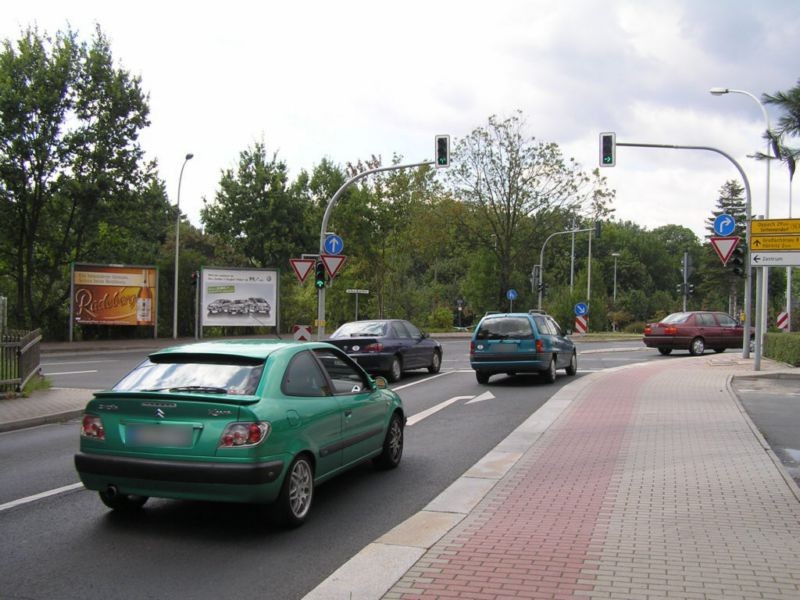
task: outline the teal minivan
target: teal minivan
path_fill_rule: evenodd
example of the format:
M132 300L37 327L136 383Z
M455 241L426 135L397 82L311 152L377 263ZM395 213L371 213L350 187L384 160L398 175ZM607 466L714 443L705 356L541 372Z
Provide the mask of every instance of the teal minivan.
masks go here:
M544 312L533 310L526 313L488 314L483 317L474 331L470 347L470 365L474 369L478 383L486 385L493 374L505 373L512 376L521 373L541 373L548 383L554 383L557 369L565 369L567 375L575 375L577 371L577 355L574 343L564 334L556 321Z

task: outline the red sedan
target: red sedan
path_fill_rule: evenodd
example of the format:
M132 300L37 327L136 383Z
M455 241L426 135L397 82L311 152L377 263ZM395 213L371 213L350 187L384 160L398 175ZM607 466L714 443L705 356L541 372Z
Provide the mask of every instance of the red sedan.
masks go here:
M741 348L743 341L743 327L728 313L705 311L691 311L670 314L659 322L649 324L645 327L643 341L646 346L656 348L663 355L668 355L674 350L688 350L691 355L702 355L707 347L721 353L728 348Z

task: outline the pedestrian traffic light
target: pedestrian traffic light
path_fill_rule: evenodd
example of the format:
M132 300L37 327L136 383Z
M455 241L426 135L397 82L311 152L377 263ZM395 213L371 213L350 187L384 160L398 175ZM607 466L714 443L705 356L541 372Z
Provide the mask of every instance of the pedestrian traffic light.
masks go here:
M450 135L437 135L435 139L435 166L438 168L449 167L450 163Z
M594 224L594 235L596 239L599 239L601 235L601 221L595 221Z
M322 261L318 261L315 266L315 287L318 289L323 289L326 283L326 272L324 263Z
M680 295L682 295L684 290L684 284L682 283L680 283L676 285L676 292Z
M198 272L196 271L192 271L191 276L191 284L193 287L197 285L198 277Z
M615 166L616 142L615 137L615 133L611 132L600 134L600 166L605 167L611 167Z

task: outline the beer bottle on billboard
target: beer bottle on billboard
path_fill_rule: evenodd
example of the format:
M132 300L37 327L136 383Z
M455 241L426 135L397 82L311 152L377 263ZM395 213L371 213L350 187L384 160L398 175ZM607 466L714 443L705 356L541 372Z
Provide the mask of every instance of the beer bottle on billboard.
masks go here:
M152 298L148 275L149 275L148 269L143 269L143 285L140 289L137 298L136 308L137 320L137 324L150 324L152 321Z

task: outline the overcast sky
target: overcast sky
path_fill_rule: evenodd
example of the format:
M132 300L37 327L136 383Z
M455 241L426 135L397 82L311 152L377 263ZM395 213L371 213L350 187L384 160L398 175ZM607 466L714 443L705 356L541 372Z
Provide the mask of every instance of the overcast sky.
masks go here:
M176 202L179 174L186 152L195 154L184 170L180 207L198 227L202 199L214 199L222 170L236 167L240 152L261 141L289 167L291 178L328 158L340 165L379 154L387 164L395 152L409 163L433 158L434 134L447 133L457 139L486 124L490 115L506 117L521 109L531 137L556 144L590 171L598 165L598 133L616 131L618 142L714 146L736 158L749 178L756 214L765 210L766 166L747 156L765 150L763 113L754 100L740 93L714 97L707 90L718 85L757 95L791 89L800 78L800 2L796 0L540 0L338 1L227 2L31 0L4 4L0 30L3 39L16 39L29 24L51 34L70 25L88 42L97 23L108 37L117 65L138 76L150 98L151 125L141 136L148 157L157 159L171 202ZM740 177L732 163L712 152L618 147L617 167L602 169L616 193L616 220L633 221L650 230L665 224L681 224L702 235L723 183ZM770 218L789 217L789 176L785 164L775 164L771 171ZM779 113L768 105L770 119L776 123Z

